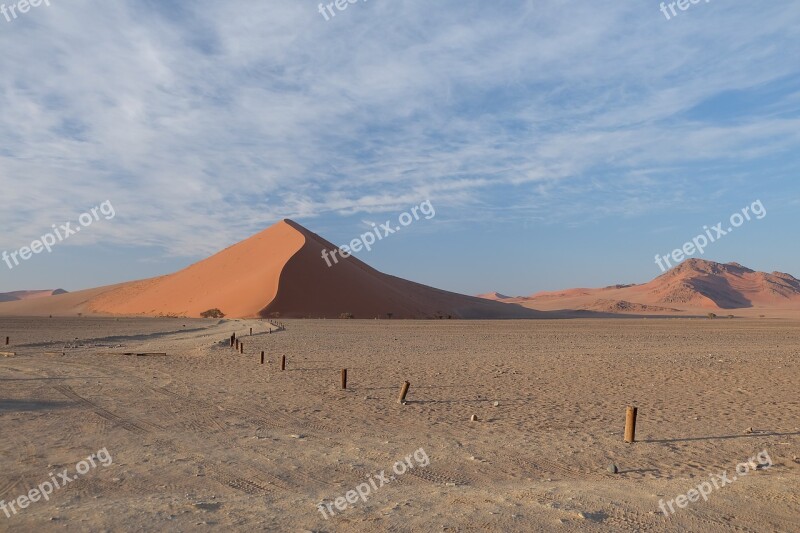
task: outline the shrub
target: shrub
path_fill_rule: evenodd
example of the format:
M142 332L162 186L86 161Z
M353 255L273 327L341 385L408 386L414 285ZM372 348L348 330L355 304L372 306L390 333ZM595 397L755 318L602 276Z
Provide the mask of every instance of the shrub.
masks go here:
M339 317L341 319L354 319L354 315L351 313L347 313L341 313Z
M713 319L717 317L718 316L714 313L708 313L708 315L707 315L709 319Z
M210 309L201 313L200 316L203 318L224 318L225 314L220 310L217 308L213 308L215 309Z

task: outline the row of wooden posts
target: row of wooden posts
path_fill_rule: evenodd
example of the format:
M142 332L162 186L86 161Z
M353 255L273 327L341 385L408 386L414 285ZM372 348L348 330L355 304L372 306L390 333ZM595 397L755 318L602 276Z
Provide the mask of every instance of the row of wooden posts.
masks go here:
M230 346L241 354L244 354L244 343L237 338L235 333L233 333L230 338ZM399 398L399 403L404 403L410 386L410 382L405 381L402 386ZM341 371L341 388L346 391L347 388L348 370L344 367ZM281 370L284 371L286 367L286 357L284 354L281 359ZM263 365L265 362L265 352L261 351L260 363ZM252 337L252 328L250 328L250 334ZM270 324L277 325L275 324L270 321Z
M230 346L240 353L240 354L244 354L244 343L237 338L235 333L233 333L230 338ZM285 370L286 364L286 356L284 355L281 362L281 371ZM265 352L261 350L261 356L260 363L263 365L265 362ZM252 328L250 328L250 334L252 337ZM273 332L270 328L269 333Z
M628 406L626 410L626 417L624 437L625 443L634 443L635 439L636 421L638 413L638 408L633 406ZM237 339L234 332L230 338L230 346L240 353L244 355L244 343ZM401 392L398 400L400 404L404 403L410 386L409 382L405 381L401 389ZM347 390L347 368L341 370L341 389ZM281 370L284 371L286 367L286 356L283 355L281 361ZM261 357L260 361L262 365L265 363L265 352L261 350ZM283 328L282 324L269 321L275 327ZM6 336L5 341L5 345L9 345L10 341L10 337ZM252 328L250 328L250 334L252 337ZM270 327L269 334L273 331Z
M277 328L279 329L277 330L284 330L285 328L284 324L282 322L278 322L271 320L267 321L273 326Z
M638 413L638 408L634 406L628 406L626 410L626 417L624 439L625 443L634 443L635 439L636 421ZM234 332L230 338L230 346L240 353L244 355L244 343L237 338ZM410 385L409 381L405 381L402 387L398 401L404 404ZM348 370L345 368L341 370L341 388L346 391L347 385ZM286 367L286 356L283 355L281 361L281 370L284 371ZM265 363L265 352L261 350L261 357L260 361L262 365ZM283 328L282 324L269 321L272 326ZM6 336L5 341L5 345L10 345L10 337ZM250 335L252 336L252 328L250 328ZM270 327L269 334L273 331Z

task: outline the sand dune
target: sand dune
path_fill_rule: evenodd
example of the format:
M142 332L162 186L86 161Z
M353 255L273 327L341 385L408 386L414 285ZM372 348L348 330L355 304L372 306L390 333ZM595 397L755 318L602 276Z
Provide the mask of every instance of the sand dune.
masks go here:
M26 300L61 294L66 294L67 292L62 289L50 290L26 290L3 293L0 293L0 302L5 302Z
M677 312L709 312L731 310L781 310L800 311L800 281L788 274L777 272L770 273L758 272L736 263L723 264L697 259L690 259L648 283L636 285L617 285L597 289L579 288L550 292L540 292L528 297L510 298L502 301L540 310L591 310L615 313L673 314Z
M512 298L512 297L496 292L486 293L477 295L476 297L490 300L499 301L507 300Z
M104 315L198 317L203 311L218 308L229 317L242 318L276 316L287 317L338 318L344 313L359 318L521 318L547 316L534 310L444 291L381 273L354 257L343 259L329 267L321 256L322 250L336 248L333 244L290 220L285 220L251 237L185 269L169 275L30 301L0 304L0 315L74 315L78 313Z

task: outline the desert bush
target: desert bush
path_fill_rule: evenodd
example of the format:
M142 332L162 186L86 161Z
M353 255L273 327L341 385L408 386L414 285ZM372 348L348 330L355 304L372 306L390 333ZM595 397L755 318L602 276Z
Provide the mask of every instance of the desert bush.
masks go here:
M351 313L347 312L345 313L341 313L339 316L340 319L354 319L354 315Z
M203 318L224 318L225 314L220 310L217 308L213 308L215 309L210 309L201 313L200 316Z
M707 315L709 319L713 319L717 317L718 316L714 313L708 313L708 315Z

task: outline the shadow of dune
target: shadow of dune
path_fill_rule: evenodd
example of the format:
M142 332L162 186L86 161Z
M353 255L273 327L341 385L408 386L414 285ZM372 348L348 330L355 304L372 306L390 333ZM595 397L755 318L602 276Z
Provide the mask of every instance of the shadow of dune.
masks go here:
M746 298L743 294L731 286L729 280L718 277L705 276L701 278L686 282L690 285L700 294L710 299L721 309L732 309L749 308L753 307L752 302ZM721 283L723 287L717 285Z

